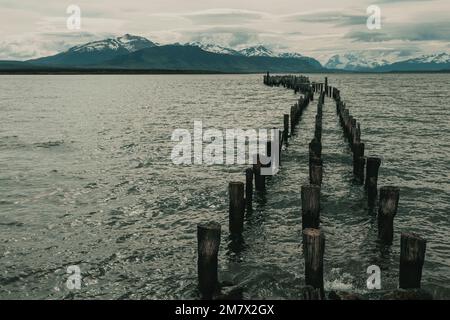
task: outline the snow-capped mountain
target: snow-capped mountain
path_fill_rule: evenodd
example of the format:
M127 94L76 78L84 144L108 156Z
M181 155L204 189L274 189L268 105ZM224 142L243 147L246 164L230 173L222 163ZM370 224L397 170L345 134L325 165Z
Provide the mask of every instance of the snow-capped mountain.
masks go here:
M272 51L261 45L257 45L259 46L253 46L240 50L239 49L239 53L245 56L250 57L273 57L277 56Z
M198 42L189 42L183 45L191 46L195 46L200 48L205 51L209 52L222 54L237 55L242 55L236 50L224 47L219 45L213 44L209 44Z
M404 61L406 63L411 63L409 64L416 63L427 63L442 64L446 64L450 63L450 54L448 53L436 53L434 54L424 55L411 59Z
M373 51L366 51L350 52L343 54L339 54L332 56L324 66L330 69L337 69L353 71L364 71L379 67L393 63L401 60L401 53L396 51L371 50Z
M96 41L85 44L79 45L71 48L66 52L91 52L109 50L117 51L124 50L128 52L133 52L145 48L158 45L149 40L143 37L130 35L131 34L125 34L124 36Z
M210 71L231 72L264 72L268 70L275 72L288 72L313 71L324 70L317 60L292 53L277 54L261 45L244 49L240 51L214 44L207 44L199 42L191 42L184 44L179 43L164 45L158 45L145 38L127 34L120 37L95 41L73 47L61 53L51 56L27 61L32 65L43 67L70 68L116 68L141 70L141 69Z
M389 71L389 72L396 71L435 71L450 70L450 53L436 53L434 54L430 54L422 55L418 57L412 58L376 68L375 67L374 71L384 72Z
M253 46L239 50L229 48L214 44L210 44L199 42L189 42L183 45L185 45L198 47L205 51L214 53L234 55L238 56L257 57L268 57L291 58L295 59L300 58L305 58L304 56L298 53L286 52L280 53L276 53L269 49L261 45Z
M143 49L158 46L155 43L143 37L126 34L120 37L95 41L80 45L75 46L67 50L56 55L32 60L28 61L37 64L42 65L63 66L80 66L91 65L114 58L118 56L131 53Z
M450 54L446 53L440 53L424 55L417 57L405 56L404 52L398 51L370 50L372 51L361 51L345 53L332 56L324 66L329 69L337 69L351 71L375 71L379 72L394 71L431 71L446 70L450 69Z

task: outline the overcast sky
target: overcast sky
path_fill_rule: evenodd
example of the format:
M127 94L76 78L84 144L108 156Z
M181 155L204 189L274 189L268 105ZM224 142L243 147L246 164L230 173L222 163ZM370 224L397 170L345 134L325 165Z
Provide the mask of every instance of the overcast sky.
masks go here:
M143 36L162 44L192 41L211 42L239 49L250 45L263 44L276 51L292 51L315 57L323 62L331 55L348 51L369 50L394 50L405 56L436 52L450 52L450 0L260 0L71 0L0 0L0 59L12 59L23 60L55 53L81 43L129 33ZM380 30L369 30L366 25L367 15L366 8L374 3L381 8L382 25ZM66 26L67 15L66 10L71 3L81 7L81 30L68 30Z

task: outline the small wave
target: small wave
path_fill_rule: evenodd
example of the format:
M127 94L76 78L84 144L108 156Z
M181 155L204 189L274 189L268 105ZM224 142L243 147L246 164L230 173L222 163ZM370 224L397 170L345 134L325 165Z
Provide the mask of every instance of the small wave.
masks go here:
M97 183L93 182L88 184L83 188L90 189L94 189L98 188L98 187Z
M11 222L4 222L0 223L1 226L11 226L20 227L24 225L23 223L15 221Z
M122 150L126 149L130 149L138 146L134 143L129 143L131 144L127 144L122 146L121 147Z
M64 140L58 140L54 141L50 141L39 143L34 143L33 146L40 148L50 148L60 146L64 144Z

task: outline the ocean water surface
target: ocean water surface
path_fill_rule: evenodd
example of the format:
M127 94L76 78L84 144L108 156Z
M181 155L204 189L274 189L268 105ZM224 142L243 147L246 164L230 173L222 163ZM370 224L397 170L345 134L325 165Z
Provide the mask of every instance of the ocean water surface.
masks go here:
M262 75L54 75L12 76L1 75L0 81L0 298L63 299L196 299L196 227L198 223L213 220L222 224L222 240L219 255L219 277L244 286L246 299L297 299L304 284L304 264L301 249L301 221L300 188L308 179L308 143L313 136L317 100L310 104L298 126L297 134L283 152L281 173L268 180L268 193L255 198L254 211L246 216L243 247L236 253L228 239L228 181L245 181L245 165L174 165L170 159L172 131L178 128L193 130L193 120L201 120L205 129L282 127L283 115L298 98L291 90L263 86ZM393 246L385 247L377 242L376 216L368 211L363 189L352 182L351 153L343 138L333 101L326 99L323 117L323 149L324 175L321 204L322 227L326 235L325 268L325 290L348 290L369 296L366 284L368 266L375 264L382 269L382 288L386 290L397 288L400 236L403 231L417 232L428 240L422 283L436 298L450 298L450 140L450 74L335 75L329 74L329 84L338 88L352 115L360 121L367 154L382 157L378 186L393 185L400 187L400 199ZM79 265L82 276L81 290L69 290L66 286L67 266ZM322 81L325 75L312 74L311 81Z

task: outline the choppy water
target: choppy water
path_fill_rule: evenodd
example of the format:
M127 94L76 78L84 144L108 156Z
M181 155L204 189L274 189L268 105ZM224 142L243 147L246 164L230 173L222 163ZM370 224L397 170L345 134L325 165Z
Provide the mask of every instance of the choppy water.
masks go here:
M227 183L232 180L244 180L243 166L174 166L170 160L172 130L176 128L193 129L193 120L202 120L205 128L268 128L282 125L282 116L297 98L291 90L263 87L261 75L235 75L125 76L0 76L0 298L95 298L164 299L196 297L196 226L198 222L213 220L221 222L223 231L220 252L220 276L245 286L245 298L297 298L303 282L303 259L301 252L300 185L307 180L307 143L312 138L316 105L310 105L301 121L298 134L284 154L281 173L270 180L266 197L257 199L254 213L246 218L244 250L237 255L228 247L227 206ZM394 246L386 248L377 244L376 217L368 213L362 188L352 184L351 154L343 139L333 104L328 98L324 107L323 155L325 170L322 192L322 225L327 237L325 259L326 289L342 289L366 293L367 266L374 264L381 266L383 290L397 287L400 231L415 231L428 239L422 285L439 298L450 298L450 186L450 141L450 75L397 75L329 75L330 84L339 88L352 113L362 124L362 138L366 144L366 154L382 156L379 185L398 185L401 189L399 209L395 222ZM79 265L83 278L81 290L70 291L66 287L68 265ZM325 75L311 75L311 80L321 80Z

